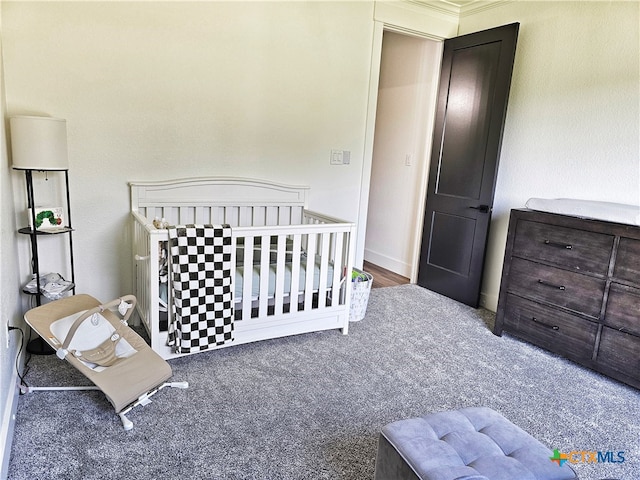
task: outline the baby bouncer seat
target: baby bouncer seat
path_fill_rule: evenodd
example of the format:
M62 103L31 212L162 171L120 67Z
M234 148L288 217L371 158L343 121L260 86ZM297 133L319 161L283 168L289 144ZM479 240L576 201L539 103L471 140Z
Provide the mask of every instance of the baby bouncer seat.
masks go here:
M58 357L67 361L95 384L95 387L23 387L23 393L39 390L63 390L98 389L103 392L120 417L125 430L133 429L133 423L125 416L134 406L150 404L150 397L165 387L188 388L187 382L165 382L173 375L170 365L148 346L145 340L126 324L134 308L137 299L132 295L127 295L104 304L84 293L57 300L30 310L24 316L26 322L55 350ZM117 308L118 314L110 309Z

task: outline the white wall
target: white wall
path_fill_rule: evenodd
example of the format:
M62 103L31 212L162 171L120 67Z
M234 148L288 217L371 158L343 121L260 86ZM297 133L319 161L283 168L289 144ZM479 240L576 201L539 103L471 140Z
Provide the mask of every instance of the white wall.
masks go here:
M442 42L386 31L383 40L371 179L364 259L407 277L411 277L416 247L416 233L420 233L422 225L421 213L428 170L433 114L435 110L435 93L439 76ZM411 159L407 166L407 155Z
M200 175L242 175L311 186L310 207L354 222L357 218L362 169L373 25L373 2L2 2L7 114L49 114L67 119L73 221L78 291L106 299L130 291L131 275L128 224L129 198L127 181L175 178ZM351 150L351 166L330 166L330 149ZM23 275L28 274L27 248L22 256Z
M18 331L7 332L7 325L16 326L24 329L21 312L19 295L20 283L19 269L17 260L16 223L14 219L12 176L7 153L7 144L4 127L0 131L0 263L0 333L0 404L0 478L6 478L14 422L13 416L17 403L17 389L16 356L22 339ZM2 66L2 56L1 29L2 19L0 11L0 112L4 120L6 110L4 88L4 72Z
M507 2L496 8L460 17L460 35L513 22L521 22L502 148L483 288L483 300L492 310L496 307L505 245L509 209L522 207L529 197L569 197L640 205L640 46L639 33L640 19L638 2Z

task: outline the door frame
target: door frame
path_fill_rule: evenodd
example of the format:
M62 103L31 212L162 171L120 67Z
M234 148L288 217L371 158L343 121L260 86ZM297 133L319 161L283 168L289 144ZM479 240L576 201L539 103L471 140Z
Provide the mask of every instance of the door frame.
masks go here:
M373 43L371 63L365 136L364 156L362 170L357 226L356 254L355 265L363 266L368 208L370 192L378 95L381 64L383 36L385 31L432 40L438 42L442 51L445 38L439 31L436 35L432 32L410 29L397 24L384 21L374 21ZM415 158L421 180L415 219L415 229L413 233L411 255L411 270L410 283L416 283L419 265L419 260L427 192L429 167L433 134L433 129L425 132L425 137L422 141L425 145L423 158ZM430 113L430 125L434 122L436 111L436 101L440 79L441 63L439 62L433 74L438 76L433 83L432 90L426 95L433 100L433 109ZM448 32L454 37L457 33L457 20L455 31Z

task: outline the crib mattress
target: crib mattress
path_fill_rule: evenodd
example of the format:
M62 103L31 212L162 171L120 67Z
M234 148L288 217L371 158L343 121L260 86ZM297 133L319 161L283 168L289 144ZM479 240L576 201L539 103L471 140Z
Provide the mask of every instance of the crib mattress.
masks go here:
M234 302L240 302L243 297L243 286L245 271L245 267L237 267L235 277ZM259 296L260 286L260 265L256 265L255 261L252 270L252 289L251 296L252 300L257 300ZM276 289L276 264L270 264L268 271L269 276L268 289L268 294L269 298L274 298ZM284 295L291 295L292 273L292 262L285 263L284 280ZM313 270L313 290L318 291L320 283L320 269L321 267L320 256L316 255ZM299 273L299 293L303 293L306 280L306 273L307 265L306 258L302 258ZM333 266L330 262L327 269L327 278L325 288L330 289L332 285L333 271Z
M257 241L253 251L252 284L251 298L256 301L259 297L260 281L261 250ZM292 262L292 242L287 238L286 248L284 282L283 292L287 296L291 295ZM276 259L275 244L271 246L268 272L269 276L268 287L268 297L273 299L276 289ZM166 270L166 258L160 257L160 296L162 303L167 304L167 298L168 278ZM234 301L238 303L242 301L243 295L243 285L245 273L245 266L238 266L235 275ZM303 293L306 280L307 257L303 250L300 257L299 279L299 293ZM320 282L321 256L315 255L313 274L313 290L317 292ZM329 262L327 270L327 278L325 288L330 289L332 285L333 271L333 264ZM239 240L235 258L242 259L244 255L244 239ZM164 246L159 249L162 253Z
M161 277L159 288L160 316L161 331L167 330L168 276ZM260 251L257 247L254 252L252 271L252 283L251 298L252 302L258 301L260 290ZM286 304L291 295L292 263L289 254L291 245L288 241L284 277L283 294ZM236 267L234 282L234 302L237 306L243 302L243 287L245 267ZM268 268L269 277L267 294L269 301L275 297L277 278L277 265L271 262L272 256ZM298 295L303 294L306 280L307 256L302 252L300 263L298 284L299 288ZM313 271L312 291L317 292L320 284L321 257L316 254ZM328 263L325 289L331 290L334 266L332 262ZM243 258L243 244L237 249L237 258Z

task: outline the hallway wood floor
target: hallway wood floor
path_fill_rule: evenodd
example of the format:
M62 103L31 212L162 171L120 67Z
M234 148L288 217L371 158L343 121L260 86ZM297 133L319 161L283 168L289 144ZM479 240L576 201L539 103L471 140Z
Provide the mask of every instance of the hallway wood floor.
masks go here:
M364 271L370 273L374 278L371 288L379 288L411 283L409 279L398 274L390 271L366 261L364 263Z

